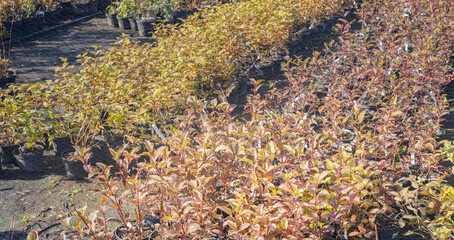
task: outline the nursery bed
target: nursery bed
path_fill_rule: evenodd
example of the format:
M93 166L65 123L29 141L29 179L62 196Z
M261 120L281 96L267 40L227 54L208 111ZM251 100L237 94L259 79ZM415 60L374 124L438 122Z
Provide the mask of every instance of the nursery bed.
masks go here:
M56 167L51 163L55 160L50 157L46 161L48 172L40 175L24 175L15 169L8 169L5 174L0 177L0 199L1 207L0 230L0 239L24 239L30 229L36 229L40 234L40 239L55 239L60 235L56 230L64 228L58 222L62 220L66 214L87 204L87 212L91 212L99 206L98 202L99 198L90 191L94 186L87 182L68 181L64 175L64 169ZM78 55L91 50L93 45L105 47L115 42L122 33L117 29L108 29L106 18L100 17L86 22L80 23L70 28L64 29L24 42L15 45L12 54L12 62L16 64L12 66L16 70L18 77L18 83L52 80L55 66L62 65L58 58L67 58L70 64L75 63ZM247 80L251 77L269 82L282 81L285 77L280 69L282 59L260 67L252 67L250 71L240 78L240 83L231 96L230 101L240 106L236 112L241 113L241 105L245 103L246 96L249 91ZM336 38L331 30L331 25L327 24L318 27L289 44L289 52L291 56L309 57L314 50L320 51L324 47L324 43ZM445 116L445 124L446 134L441 137L445 139L454 140L454 104L454 84L450 84L446 90L451 106L451 114ZM132 35L132 39L144 41L149 39L138 37L138 33L126 32ZM452 177L449 184L454 185Z
M23 175L19 170L13 169L6 170L0 179L0 200L2 207L2 218L0 218L0 239L23 239L31 228L40 231L40 239L56 239L59 235L56 229L64 229L59 223L69 211L73 211L87 205L87 212L91 212L99 206L98 197L91 192L93 185L87 182L74 182L66 179L64 169L56 167L54 159L48 157L46 163L47 174ZM55 66L62 65L58 58L65 57L71 63L75 63L78 55L91 50L93 45L105 47L115 42L121 35L120 29L108 29L106 18L100 17L86 22L80 23L70 28L58 30L52 34L46 35L15 45L12 52L13 62L21 62L12 68L17 69L19 83L52 80ZM241 113L241 105L245 103L246 97L249 91L247 81L250 77L258 79L263 79L267 82L281 81L286 78L280 68L283 58L261 66L254 67L246 74L240 77L240 83L231 95L230 101L240 106L237 111ZM325 43L335 38L331 29L333 22L323 24L296 39L289 44L289 55L309 57L314 50L322 51ZM139 37L138 33L126 32L132 35L131 39L147 42L148 38Z

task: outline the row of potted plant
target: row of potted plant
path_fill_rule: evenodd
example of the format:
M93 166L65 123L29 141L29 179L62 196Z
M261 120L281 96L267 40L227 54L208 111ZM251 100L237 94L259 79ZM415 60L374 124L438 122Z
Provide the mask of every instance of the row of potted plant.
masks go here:
M84 147L103 144L104 141L95 140L93 137L100 134L103 129L92 121L82 120L90 117L96 121L95 116L99 106L93 106L92 110L78 108L74 109L84 116L65 115L59 112L55 113L55 109L61 102L56 103L48 99L44 101L45 98L58 99L65 99L72 96L54 90L50 96L47 84L40 84L30 85L11 86L7 91L3 92L1 104L3 111L2 119L5 127L2 138L2 142L4 163L15 163L18 158L23 158L18 155L14 155L13 151L19 151L33 156L27 157L31 160L28 165L20 161L21 168L27 171L39 171L42 167L42 147L55 149L57 154L62 154L61 145L67 144L70 139L69 145ZM41 120L41 128L36 128L33 136L29 130L37 123L33 121L26 122L26 118L22 118L18 116L24 112L31 112L30 107L34 108L33 112L36 114L40 113L36 121ZM67 169L69 178L79 178L86 175L85 170L80 171L82 165L77 162L65 161L66 165L72 165L79 169L72 173L70 169ZM7 121L8 118L24 119L23 122ZM44 109L43 100L47 106L53 104L55 108L49 109ZM56 141L66 137L66 142L57 145ZM64 106L59 106L68 110L68 104L72 99L65 102ZM108 154L99 154L93 158L108 157ZM5 87L11 82L3 82ZM97 149L90 147L93 153ZM22 102L25 97L27 104ZM40 94L47 91L47 95ZM77 102L74 102L75 106L79 106ZM30 138L26 138L27 134L30 134ZM6 111L11 108L15 111ZM49 111L45 114L40 111ZM81 122L89 125L80 125ZM64 89L66 84L60 86ZM33 165L32 162L39 162ZM87 93L93 93L93 90ZM99 103L93 100L93 103ZM32 155L33 151L37 153ZM70 149L74 150L74 146Z
M130 29L134 31L139 31L140 36L146 36L152 29L152 25L158 20L172 19L174 14L174 10L173 2L169 0L122 0L113 3L108 9L106 16L111 27L118 27L123 30Z
M5 4L0 13L0 18L3 30L2 37L4 40L8 39L12 39L33 33L46 28L56 25L60 22L67 19L85 16L98 11L99 10L105 10L111 2L110 0L78 0L68 1L46 0L27 0L25 1L17 1L19 2L9 1L8 5Z
M115 133L137 135L147 121L153 119L158 122L164 115L158 112L163 109L158 103L165 99L171 100L164 90L162 99L153 99L160 92L160 87L167 88L164 74L161 83L152 83L148 81L156 74L150 75L153 63L147 62L151 55L160 56L159 51L168 50L169 40L176 44L187 42L184 38L175 42L180 30L175 27L168 31L163 28L159 31L161 36L160 47L155 49L149 45L140 47L126 39L107 51L97 51L93 57L84 56L81 60L80 72L76 74L70 71L71 67L65 64L57 72L59 80L51 83L17 87L12 86L5 92L0 106L5 109L15 106L11 104L18 99L30 96L42 112L44 107L50 115L40 119L49 120L49 124L43 124L54 131L45 133L51 139L57 136L71 136L73 144L83 147L89 146L94 136L99 135L107 128ZM208 25L213 18L220 18L216 21L222 22L221 14L226 16L243 7L247 7L236 18L238 22L253 12L249 11L254 8L254 4L268 10L263 15L275 15L273 7L269 9L268 3L259 2L237 3L245 6L233 6L225 5L206 10L202 14L206 19L203 24ZM17 136L25 134L24 127L30 128L33 121L14 124L9 120L24 111L29 112L28 107L20 107L14 112L3 116L4 124L12 124L8 137L14 138L7 143L13 144L38 141L37 138L26 139ZM292 16L278 13L281 31L271 31L266 28L266 34L271 34L267 38L272 39L279 36L283 32L289 31L293 28L285 19L295 21ZM205 27L199 28L199 15L184 22L184 32L193 28L197 32L205 34ZM225 41L232 41L213 38L211 44L221 44ZM230 56L239 57L241 46L232 46L237 52ZM238 32L226 29L233 40ZM221 63L227 63L233 58L220 55L224 58ZM267 43L262 41L261 46L274 44L277 40L273 40ZM190 36L192 42L197 41L197 34ZM253 32L243 31L244 36L255 33ZM171 33L168 41L165 37L166 32ZM137 64L145 63L144 67L136 68ZM119 74L119 67L124 68L125 72ZM235 28L237 23L226 23ZM183 87L191 91L192 87L183 85ZM210 60L214 63L221 59L217 58ZM99 120L101 116L105 117L102 124ZM273 3L274 8L278 8L280 4ZM243 44L241 39L237 39L238 44ZM249 49L245 54L250 54L253 49ZM233 74L230 70L222 74ZM122 64L110 65L117 61ZM173 58L175 54L169 54L169 58ZM131 73L140 75L132 76L127 76ZM84 124L89 124L89 132ZM211 52L212 57L216 56L215 52ZM217 71L215 65L210 68ZM206 51L198 48L197 52ZM184 58L177 60L183 63ZM267 21L266 17L259 21ZM106 92L106 87L112 89ZM131 57L128 62L127 54ZM258 25L263 22L254 22ZM313 8L319 6L315 3ZM185 38L185 33L180 35ZM283 37L282 42L287 41ZM179 72L184 73L183 69ZM205 64L201 62L196 64Z
M312 58L305 59L288 57L284 68L289 86L284 88L272 88L265 97L260 95L261 81L252 81L254 86L246 107L245 115L238 120L231 114L234 107L225 100L232 89L219 90L217 99L209 101L195 97L186 98L184 113L174 118L173 123L163 133L164 139L153 136L147 138L145 152L139 154L137 149L120 149L113 154L120 169L117 174L109 167L101 164L96 168L86 168L99 188L101 208L98 215L89 218L81 211L77 211L78 224L72 226L66 221L68 236L73 238L166 239L384 239L383 233L396 238L452 239L454 235L453 187L444 183L443 177L452 175L453 152L452 143L437 140L443 116L447 113L448 104L441 91L453 78L449 57L452 53L453 25L453 1L396 0L364 2L357 14L363 29L353 32L351 23L345 20L336 26L340 37L338 42L331 42L322 53L315 52ZM114 231L107 228L108 221L121 223L121 227ZM116 209L117 217L107 217L107 208ZM144 220L150 214L158 221L150 223ZM131 168L131 163L137 162L142 157L146 161ZM164 145L155 148L156 141ZM440 163L451 167L444 169Z

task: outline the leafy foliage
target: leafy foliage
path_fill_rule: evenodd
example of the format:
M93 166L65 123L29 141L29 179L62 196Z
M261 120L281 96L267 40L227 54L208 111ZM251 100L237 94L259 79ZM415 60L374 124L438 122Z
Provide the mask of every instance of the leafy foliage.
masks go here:
M448 102L442 93L443 87L454 79L449 64L453 34L453 2L445 0L428 2L423 0L369 1L362 4L357 13L362 27L361 31L351 31L352 23L341 19L337 27L340 41L328 43L324 52L314 52L313 57L306 59L286 57L287 62L283 66L289 86L279 89L272 84L269 93L261 94L262 81L252 80L254 87L241 117L232 115L235 106L226 102L235 74L258 59L269 59L282 50L297 26L302 26L339 10L343 1L258 1L252 0L208 8L184 21L180 26L157 25L156 36L157 43L140 46L126 38L107 51L97 51L80 57L81 68L75 71L65 63L58 71L59 80L32 95L53 107L62 108L54 117L78 124L92 116L97 125L95 135L107 130L130 135L130 143L111 150L117 166L109 166L99 163L94 167L87 164L88 155L83 151L78 155L93 182L98 185L101 208L87 218L84 210L76 212L78 219L74 227L66 221L71 238L111 239L113 231L107 228L109 222L119 223L131 237L145 238L145 226L151 227L159 238L234 239L319 239L347 237L351 239L378 238L379 228L388 228L395 224L440 239L451 239L453 226L453 188L444 184L443 178L451 173L440 162L452 161L452 142L439 141L443 117L448 113ZM159 130L163 136L139 135L141 128L147 125ZM155 223L145 223L146 215L160 220ZM115 210L117 217L107 217L107 209Z

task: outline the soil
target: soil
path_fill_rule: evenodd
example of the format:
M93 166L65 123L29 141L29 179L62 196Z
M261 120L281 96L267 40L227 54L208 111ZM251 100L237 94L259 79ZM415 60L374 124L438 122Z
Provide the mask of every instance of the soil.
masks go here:
M25 239L30 230L38 230L40 239L59 239L60 230L65 228L60 222L76 210L87 206L87 214L99 207L99 197L92 192L95 186L87 181L71 181L66 176L62 161L59 157L50 153L44 157L44 171L40 173L28 174L21 171L15 166L7 165L0 174L0 239ZM93 50L93 46L107 47L118 40L122 33L119 29L109 29L106 18L101 15L99 17L47 34L14 45L11 53L12 67L17 72L17 83L29 83L55 79L54 74L55 67L61 65L61 58L67 58L70 64L76 64L77 56ZM239 78L238 86L230 96L230 102L240 106L235 110L239 114L243 113L241 106L246 102L246 96L250 91L249 78L263 79L268 83L277 81L285 83L285 77L280 68L282 61L279 60L258 66L252 66L251 70ZM290 56L310 57L314 50L321 51L324 47L324 43L335 40L336 36L332 31L333 22L328 21L295 39L288 46ZM446 118L445 126L446 130L445 139L454 140L454 115L450 114ZM450 84L447 93L451 103L451 110L454 110L454 85ZM144 42L152 40L148 38L139 37L138 32L125 31L134 39Z

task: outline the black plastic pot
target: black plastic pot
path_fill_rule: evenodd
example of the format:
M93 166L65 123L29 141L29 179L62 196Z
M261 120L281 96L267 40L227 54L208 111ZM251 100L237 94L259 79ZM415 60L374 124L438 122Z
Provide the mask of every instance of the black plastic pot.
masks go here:
M14 145L10 146L4 146L0 147L0 165L3 164L3 165L10 164L17 165L17 162L15 157L14 156L13 151L19 147L18 145Z
M52 141L54 145L55 143L56 149L56 154L59 155L66 151L75 151L75 150L71 142L71 141L70 137L61 137L57 138L54 138Z
M75 180L79 180L83 179L88 176L88 172L86 171L85 170L83 164L80 160L72 158L73 157L75 152L70 150L65 150L61 155L64 165L67 177L70 179Z
M20 169L27 172L37 172L42 170L43 169L44 161L43 159L44 147L40 146L43 148L32 153L24 154L20 153L19 148L16 148L13 152L15 158Z
M0 79L0 89L6 89L10 84L14 84L16 80L16 73L11 71L7 72L9 73L9 77L1 78Z
M108 21L109 26L113 28L118 28L119 26L118 21L116 17L116 15L110 15L110 14L106 12L106 17Z
M84 170L82 162L78 160L73 160L67 156L75 156L75 151L73 146L72 149L68 149L62 152L61 155L65 168L68 178L75 180L82 179L87 176L88 173ZM97 141L95 145L91 149L92 156L88 160L88 164L94 165L98 162L101 162L107 165L113 165L114 161L112 156L105 141ZM57 153L60 145L57 142Z
M128 18L130 27L131 27L131 30L136 31L138 31L137 23L135 19L133 18Z
M111 154L108 147L107 142L103 141L97 141L95 146L91 148L92 155L92 159L93 163L100 162L101 162L108 165L112 165L115 163Z
M154 20L148 20L150 21L144 20L136 20L139 33L140 36L144 37L148 35L153 29L153 26Z
M131 29L131 28L128 18L123 18L117 15L116 17L118 22L119 28L122 30L126 30Z

